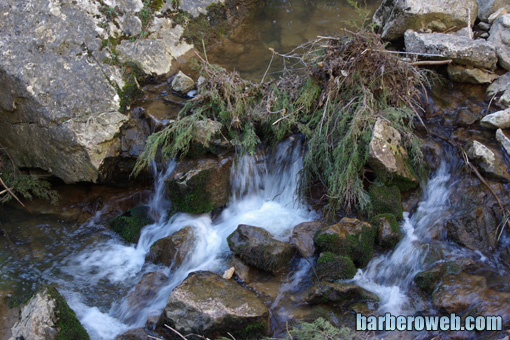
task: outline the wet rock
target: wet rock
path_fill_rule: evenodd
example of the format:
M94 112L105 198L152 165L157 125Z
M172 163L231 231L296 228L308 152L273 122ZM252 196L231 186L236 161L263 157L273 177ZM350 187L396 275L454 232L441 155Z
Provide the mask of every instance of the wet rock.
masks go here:
M160 288L168 281L168 277L164 274L160 272L148 272L150 273L145 273L135 287L134 290L129 293L127 299L128 303L131 308L137 308L137 306L143 306L146 301L151 299L155 297L158 293Z
M12 336L11 340L25 339L36 340L75 339L81 339L85 340L90 339L87 333L78 320L73 310L69 308L64 298L58 292L55 287L48 286L41 289L24 307L19 320L12 328Z
M287 268L295 252L295 248L290 244L274 239L269 232L262 228L251 226L241 224L227 239L230 249L245 262L258 268L268 272L275 273Z
M505 14L496 19L493 24L490 30L489 35L488 41L492 43L496 47L496 51L498 56L499 65L505 69L510 71L510 14Z
M422 150L424 155L424 159L429 168L433 170L437 170L440 166L443 157L442 154L442 147L440 143L431 139L427 139L423 141ZM474 115L470 115L470 117L467 117L462 121L470 125L480 118ZM472 112L469 110L461 111L461 113L467 111ZM463 125L463 123L459 121L459 125ZM409 209L405 211L410 211ZM460 120L458 117L458 121Z
M414 282L420 289L429 294L433 292L438 284L442 278L446 273L446 264L442 263L432 267L431 269L417 273L414 277Z
M489 114L485 116L481 119L480 124L483 127L495 129L503 129L510 128L510 107L508 109Z
M290 243L296 247L300 254L304 257L309 258L314 256L316 252L316 248L313 240L314 236L318 229L322 227L323 223L320 221L316 221L312 222L305 222L298 225L294 227L291 238L290 239Z
M192 273L177 287L171 293L161 317L161 321L171 326L182 334L199 334L211 338L222 336L230 332L234 337L244 339L265 336L267 332L269 311L266 306L259 300L255 294L240 286L235 281L226 280L215 274L208 272L201 271Z
M499 77L495 74L478 68L453 64L449 64L447 69L448 75L451 80L456 82L478 84L489 84Z
M195 240L193 228L189 226L187 226L169 236L155 242L151 247L149 252L146 257L146 261L167 266L171 266L175 269L181 265L189 254L193 251L195 244Z
M400 134L397 130L390 126L387 121L379 118L375 123L372 134L372 138L369 145L369 154L368 163L372 168L378 177L386 181L390 181L407 188L416 186L418 182L406 162L409 158L406 150L402 147Z
M447 222L447 228L448 238L470 249L476 250L486 251L496 246L496 230L498 222L491 209L483 206L473 206L475 207L470 207L461 215L456 216Z
M412 53L429 54L438 55L436 58L452 59L457 64L465 65L488 69L492 70L496 68L497 60L496 49L493 44L484 40L474 40L464 37L451 34L435 33L419 33L408 30L405 34L405 41L406 51Z
M324 303L350 303L364 301L369 301L378 302L379 300L378 296L371 292L354 284L342 283L332 283L325 281L321 281L309 288L305 294L304 300L309 303L313 304Z
M132 329L116 337L115 340L144 340L148 339L148 335L149 335L145 330L144 328L135 328L137 329Z
M486 146L479 142L472 140L466 147L466 152L469 158L479 166L483 173L492 178L499 180L506 181L510 180L510 176L507 171L507 168L503 161L501 157L497 157L495 153L490 149Z
M488 289L486 293L483 296L483 298L480 304L476 309L476 313L482 315L495 315L503 317L503 324L507 324L510 319L510 293L506 292L500 292L493 289ZM506 280L506 278L501 277L502 280Z
M371 185L369 188L369 194L372 204L372 210L375 215L388 213L393 215L399 220L403 219L403 214L402 201L400 191L396 186L383 186Z
M192 78L186 75L181 71L179 71L175 76L171 84L173 90L180 93L185 94L190 91L195 87L195 83Z
M458 275L450 274L445 276L439 286L434 292L432 296L432 302L435 307L443 309L448 313L459 313L463 311L471 305L479 303L487 289L486 279L481 276L469 275L462 273Z
M122 215L112 219L108 223L111 229L117 233L124 239L128 242L133 243L137 243L140 236L140 232L143 227L154 222L152 220L149 216L149 208L144 206L140 207L136 207L129 210Z
M331 252L322 252L317 261L315 271L320 280L341 280L350 279L354 277L356 273L356 268L353 262L350 257L338 255Z
M503 108L507 108L510 107L510 72L508 72L501 76L492 84L487 88L487 97L491 99L496 98L495 102Z
M167 188L167 192L174 208L179 211L190 213L204 213L223 206L228 202L230 191L230 169L232 165L232 156L213 157L196 160L187 160L179 163L171 177L166 182Z
M470 25L473 26L478 10L478 4L476 0L449 0L447 4L443 1L439 0L425 1L406 1L384 0L374 15L373 21L380 29L382 37L389 40L395 40L401 37L407 29L411 29L415 30L424 29L429 29L433 31L445 31L454 28L464 27L468 25L468 16L467 10L469 9L471 13L471 20Z
M261 270L251 266L242 261L238 256L233 256L232 260L232 264L234 267L235 275L241 280L246 283L249 283L265 278L270 274Z
M133 62L140 66L143 71L148 74L163 75L171 71L172 64L174 64L176 59L183 57L187 53L192 50L193 46L188 44L180 39L184 31L183 27L179 25L173 26L172 20L168 18L161 18L155 17L153 22L149 29L149 36L145 39L136 39L135 41L123 40L116 48L118 55L120 61L124 63Z
M497 11L502 8L507 10L510 11L510 5L507 0L478 0L479 5L478 18L484 22L488 22L488 18Z
M478 23L477 26L481 31L488 32L490 29L491 25L485 22L482 21Z
M354 219L344 217L336 224L323 227L317 231L314 237L314 242L322 251L326 251L351 258L354 263L359 267L363 267L369 262L372 257L376 233L376 229L372 227L369 223Z
M496 138L501 144L505 150L508 155L510 155L510 139L507 134L506 134L500 129L499 128L496 132Z
M394 248L397 243L401 240L402 236L398 223L394 215L390 214L380 214L373 217L371 221L372 225L377 229L377 235L376 240L378 244L382 247L386 249L390 249Z

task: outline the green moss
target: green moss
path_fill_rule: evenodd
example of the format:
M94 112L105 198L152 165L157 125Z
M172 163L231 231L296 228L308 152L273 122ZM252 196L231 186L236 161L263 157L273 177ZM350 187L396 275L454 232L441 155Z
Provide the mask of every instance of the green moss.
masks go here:
M240 340L245 339L259 339L267 335L268 330L267 325L265 322L258 322L247 325L243 330L235 332L233 334L235 338Z
M356 273L356 268L353 262L349 257L345 256L340 256L330 252L323 252L317 261L316 270L317 274L320 279L334 280L343 279L349 279L353 278Z
M90 338L86 331L81 324L77 318L75 313L68 305L64 298L60 295L55 287L49 286L45 288L47 292L56 302L56 307L59 313L59 316L57 324L59 331L55 339L58 340L67 340L71 339L82 340L89 340Z
M429 270L421 272L415 275L414 280L415 283L420 289L429 294L433 292L437 284L445 274L447 270L447 266L441 264Z
M381 247L389 249L393 248L401 239L402 235L396 218L393 214L389 213L385 213L383 214L379 214L375 216L371 219L371 223L374 227L374 228L377 233L376 241ZM383 236L379 230L384 220L388 221L390 225L391 234Z
M374 184L369 187L369 193L372 204L372 215L376 215L388 213L392 214L399 220L403 218L403 212L401 196L399 189L395 186L390 187L386 186L378 186Z
M137 207L127 211L124 215L117 217L113 219L108 223L111 229L120 235L124 239L128 242L132 243L136 243L139 239L141 228L153 222L147 215L148 211L148 207Z
M6 304L9 309L10 309L23 305L29 301L34 295L34 291L30 291L23 294L13 294L6 299Z
M210 177L209 170L202 171L193 178L193 183L189 183L184 189L175 181L171 181L167 182L167 192L174 208L179 211L196 214L209 212L214 209L213 201L209 192L207 192L206 187Z

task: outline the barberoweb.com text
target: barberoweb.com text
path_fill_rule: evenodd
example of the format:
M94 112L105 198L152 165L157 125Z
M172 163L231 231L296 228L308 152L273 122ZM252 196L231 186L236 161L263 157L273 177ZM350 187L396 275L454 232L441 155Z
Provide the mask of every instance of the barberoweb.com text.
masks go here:
M455 314L448 316L395 316L388 313L378 316L366 316L360 313L356 313L356 330L363 331L440 331L495 331L502 330L502 316L467 316L463 319Z

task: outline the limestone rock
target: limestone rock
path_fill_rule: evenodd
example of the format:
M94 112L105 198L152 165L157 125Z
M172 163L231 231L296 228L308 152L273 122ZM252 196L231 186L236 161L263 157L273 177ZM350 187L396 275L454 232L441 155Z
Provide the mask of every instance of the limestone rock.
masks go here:
M139 17L133 14L134 15L126 15L122 23L122 29L124 33L128 36L133 36L131 37L138 36L142 31L142 23Z
M462 83L483 84L489 84L499 77L495 74L482 69L459 65L453 64L449 64L447 70L449 78L453 81Z
M355 264L361 267L365 266L373 256L373 248L375 241L376 231L369 223L354 219L344 217L336 224L323 227L318 230L314 237L314 241L319 249L340 255L350 257Z
M490 149L481 143L477 141L471 141L466 148L466 152L469 158L480 166L481 170L487 175L495 179L506 181L510 180L510 176L507 171L507 168L501 158L497 157L495 153Z
M12 328L12 336L10 340L24 339L37 340L74 339L90 340L85 330L76 317L74 311L70 309L65 300L54 287L46 286L33 297L28 302L23 309L19 320ZM65 328L60 326L65 324Z
M473 40L466 37L451 34L435 33L419 33L408 30L405 34L405 44L407 52L414 53L438 55L437 58L452 59L455 63L494 70L496 68L497 60L496 49L493 44L484 40Z
M495 102L501 106L501 107L506 108L510 107L510 71L501 76L493 83L487 88L487 97L491 99L494 97L496 98Z
M373 22L380 27L381 34L384 39L395 40L401 37L407 29L419 30L420 29L429 29L435 31L445 31L454 28L460 28L468 25L468 8L471 13L471 19L470 26L474 24L478 10L478 4L476 0L433 0L429 1L417 0L398 1L396 0L384 0L373 16Z
M490 114L483 117L480 122L480 125L487 128L498 129L503 129L510 128L510 108Z
M48 0L32 1L5 0L0 3L0 34L2 38L0 42L0 77L2 81L0 85L0 143L8 149L17 166L43 169L62 179L66 183L85 181L95 182L98 178L98 171L106 158L116 156L120 129L129 117L118 112L120 101L114 85L123 88L120 71L113 66L102 63L101 38L96 16L101 16L96 3L87 1L80 2L66 1L57 2Z
M498 10L489 16L488 21L491 25L497 19L501 16L508 14L508 12L506 8L499 8Z
M322 221L315 221L313 222L305 222L298 225L294 227L290 241L290 243L296 247L301 255L308 258L314 256L316 252L316 248L313 240L314 236L317 231L322 225Z
M284 269L287 267L295 252L294 247L287 243L274 239L269 232L262 228L251 226L241 224L227 239L230 249L245 262L258 268L270 272L275 273Z
M507 0L478 0L479 8L478 15L479 19L483 21L483 22L487 22L490 16L497 11L502 8L508 10L506 11L510 11L510 2L509 4Z
M192 273L177 287L171 293L161 317L161 321L171 326L182 334L199 334L211 338L223 336L229 332L237 338L254 338L267 335L268 319L269 312L267 308L255 294L242 287L232 280L227 280L215 274L208 272L200 271Z
M510 13L502 16L495 20L489 32L488 42L491 42L496 48L498 59L500 66L507 70L510 70Z
M390 126L387 121L379 118L376 122L373 129L372 138L369 145L369 157L368 162L377 175L383 179L395 179L417 184L417 179L414 177L406 163L408 156L407 151L402 147L400 134L397 130Z
M169 236L156 241L151 247L149 252L146 257L146 261L157 263L160 263L166 266L172 266L174 269L180 266L191 252L193 251L195 244L194 232L192 227L187 226Z
M177 166L175 171L166 183L167 187L167 192L174 208L180 211L191 213L204 213L223 206L228 202L230 191L230 171L232 164L232 156L222 156L220 157L210 157L197 160L187 160L180 162Z
M306 291L304 300L309 303L314 304L327 302L328 303L350 303L362 301L379 301L378 296L367 290L354 284L346 283L331 283L326 281L322 281L315 284Z
M509 156L510 154L510 138L500 129L499 128L496 132L496 138L501 144Z
M179 92L185 94L193 89L195 86L193 79L184 74L181 70L175 76L171 84L173 90L177 92Z

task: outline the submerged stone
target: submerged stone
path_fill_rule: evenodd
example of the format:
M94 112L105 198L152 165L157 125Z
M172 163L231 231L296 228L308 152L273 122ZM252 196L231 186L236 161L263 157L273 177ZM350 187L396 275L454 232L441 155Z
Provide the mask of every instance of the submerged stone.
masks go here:
M306 291L304 300L307 302L312 304L327 303L341 304L358 302L368 302L366 301L378 302L379 300L377 295L357 285L348 283L333 283L325 281L322 281L315 284Z
M255 339L267 335L269 313L267 308L254 293L242 287L232 280L227 280L211 272L200 271L192 273L178 286L171 293L164 310L160 321L167 324L183 334L199 334L211 338L228 335L227 331L238 339Z
M274 239L272 235L263 228L245 225L241 224L227 239L230 249L245 262L258 268L273 273L278 272L287 268L295 252L295 248L291 244Z

